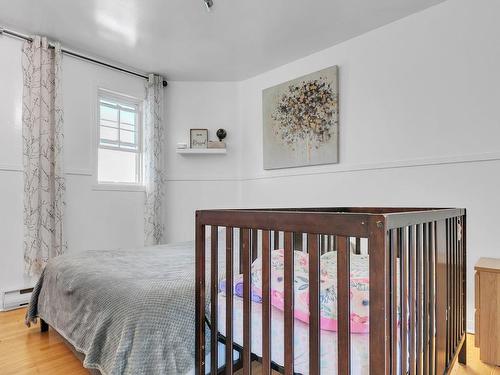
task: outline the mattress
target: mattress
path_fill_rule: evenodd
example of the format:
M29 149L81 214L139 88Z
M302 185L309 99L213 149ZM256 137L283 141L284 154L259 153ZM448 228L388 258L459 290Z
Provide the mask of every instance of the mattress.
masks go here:
M294 323L294 373L309 374L309 325L295 318ZM351 374L369 374L369 335L360 333L351 335ZM337 374L337 332L321 330L321 374ZM272 350L271 357L273 362L281 366L284 366L284 315L282 311L273 307L271 314L272 320L271 324ZM258 356L262 357L262 304L253 302L251 308L252 316L252 332L251 351ZM236 344L243 345L243 299L234 296L233 305L233 339ZM226 299L224 295L218 295L218 324L220 333L225 335L226 306Z

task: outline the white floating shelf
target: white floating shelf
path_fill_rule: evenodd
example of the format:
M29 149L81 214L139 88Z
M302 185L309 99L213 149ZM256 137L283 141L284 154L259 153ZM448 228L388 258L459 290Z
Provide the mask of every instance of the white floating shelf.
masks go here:
M227 150L224 148L203 148L197 149L187 148L185 149L176 149L176 153L181 154L226 154Z

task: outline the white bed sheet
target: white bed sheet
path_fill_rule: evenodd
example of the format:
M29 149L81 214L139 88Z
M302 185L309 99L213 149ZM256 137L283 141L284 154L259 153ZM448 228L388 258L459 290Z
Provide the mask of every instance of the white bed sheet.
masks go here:
M309 374L309 325L295 319L294 324L294 372L304 374ZM369 334L351 334L351 374L369 374ZM271 341L271 360L282 367L284 364L284 315L282 311L272 306ZM321 374L337 374L337 332L321 330ZM258 356L262 357L262 304L252 302L252 336L251 351ZM233 341L239 345L243 345L243 302L241 298L235 296L233 302ZM226 316L225 311L226 299L224 295L219 295L218 302L218 324L220 333L225 335L225 322Z

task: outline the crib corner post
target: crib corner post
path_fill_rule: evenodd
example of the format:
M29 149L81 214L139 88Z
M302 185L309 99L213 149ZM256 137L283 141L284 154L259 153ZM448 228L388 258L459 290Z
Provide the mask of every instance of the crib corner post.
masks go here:
M195 273L196 277L195 292L195 375L205 375L205 290L205 234L205 226L202 222L201 218L202 214L200 211L196 211L195 236Z
M462 269L459 271L462 272L462 283L463 281L462 290L462 316L463 314L462 328L464 336L464 340L458 356L458 361L460 364L467 365L467 255L467 226L466 211L464 208L463 213L461 220L461 228L462 262Z
M370 295L369 316L370 336L369 340L370 360L369 366L370 374L377 374L387 375L391 373L391 357L390 353L391 337L391 286L389 232L386 223L386 219L384 215L373 215L368 222L368 235L370 257L369 258Z

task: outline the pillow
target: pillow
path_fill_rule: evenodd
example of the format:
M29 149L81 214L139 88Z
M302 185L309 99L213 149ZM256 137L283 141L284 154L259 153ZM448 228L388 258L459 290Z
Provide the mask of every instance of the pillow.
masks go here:
M360 255L350 253L350 292L351 312L350 316L351 324L351 332L358 333L365 333L369 332L369 255ZM321 255L321 277L329 281L325 285L321 284L321 318L328 320L330 325L337 326L337 252L329 252Z
M365 333L369 331L369 288L368 255L361 255L351 254L351 271L350 292L351 306L351 332L360 333ZM320 275L320 305L321 329L337 331L337 252L329 252L321 256ZM296 318L307 323L309 322L309 281L308 268L309 258L306 253L299 251L294 251L294 290L295 294L294 303L295 309L294 313ZM279 309L284 310L284 271L284 253L283 249L271 251L271 304ZM252 293L262 297L262 265L260 257L252 264Z

